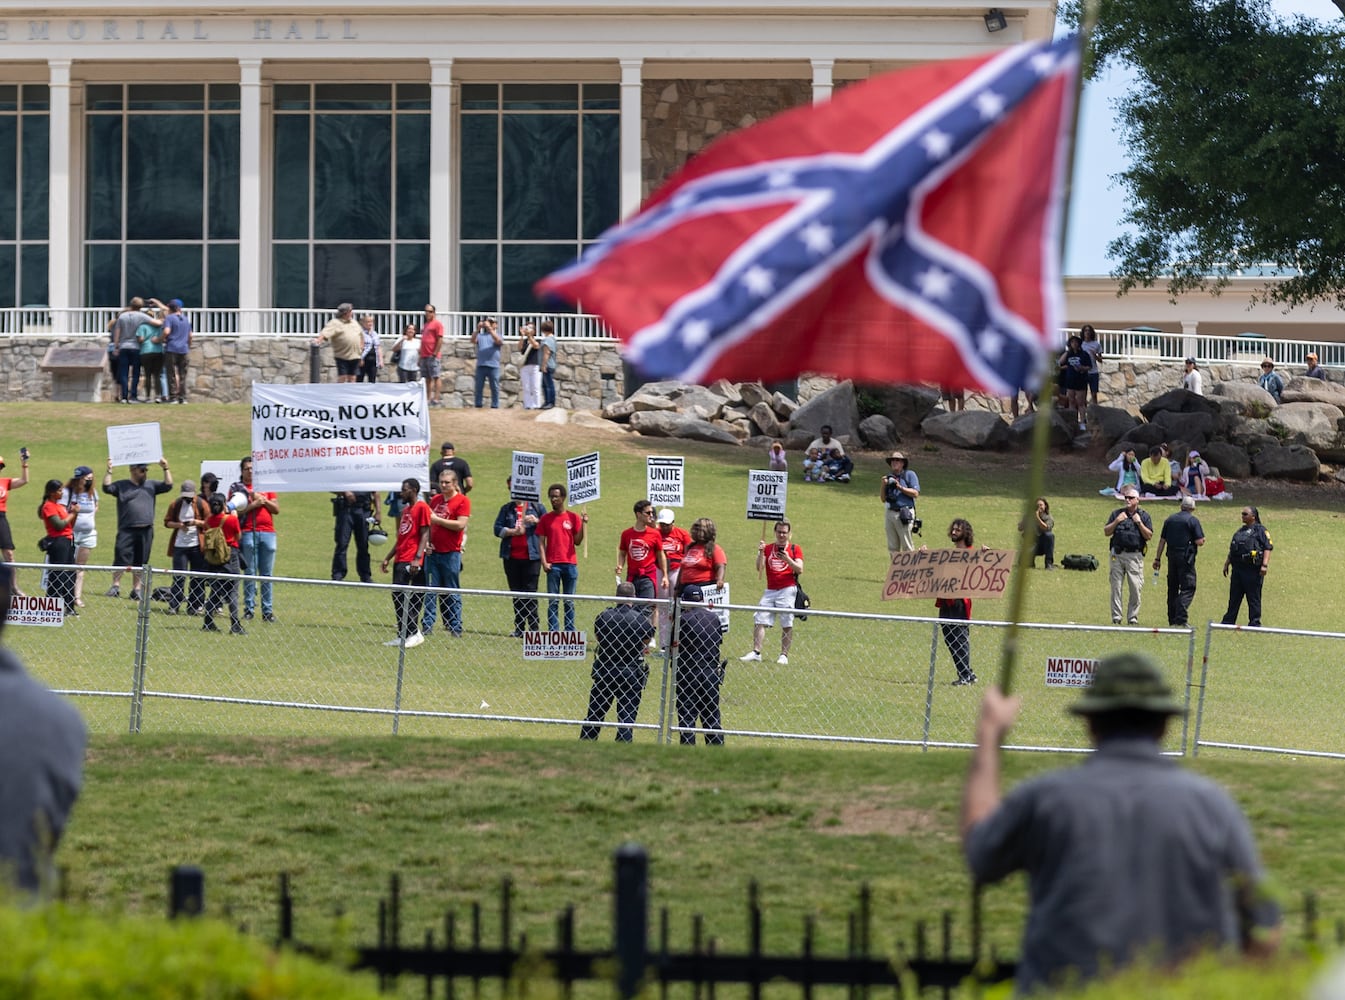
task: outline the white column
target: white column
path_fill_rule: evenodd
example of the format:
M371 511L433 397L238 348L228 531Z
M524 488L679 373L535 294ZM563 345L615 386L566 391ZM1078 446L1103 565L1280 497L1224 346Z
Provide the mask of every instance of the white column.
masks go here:
M620 64L621 75L620 88L619 148L620 164L620 214L623 219L635 213L642 202L642 179L641 158L642 136L642 59L621 59Z
M263 231L262 195L263 177L261 91L261 59L240 59L240 168L239 191L239 333L260 333L260 311L270 299L263 286L263 275L269 270L263 265L269 256L269 244Z
M813 104L820 104L830 100L833 90L833 71L836 60L828 59L811 59L812 74Z
M1181 320L1183 343L1183 357L1197 357L1197 343L1196 338L1198 331L1198 321L1192 320Z
M429 300L441 313L457 307L458 269L457 265L458 239L454 227L452 176L455 153L452 142L453 128L453 101L452 58L430 59L430 135L429 174L430 251Z
M48 304L52 310L53 333L64 333L73 329L73 317L66 311L78 304L72 299L73 286L72 276L83 272L76 265L73 250L79 243L73 230L71 173L72 169L71 140L72 113L71 60L49 60L49 253Z

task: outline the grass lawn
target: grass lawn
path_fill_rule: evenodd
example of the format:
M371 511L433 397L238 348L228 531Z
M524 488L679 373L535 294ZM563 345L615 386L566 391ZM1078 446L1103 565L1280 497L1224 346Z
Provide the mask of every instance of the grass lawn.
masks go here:
M578 745L572 727L407 720L393 739L388 718L157 700L147 705L145 733L126 737L127 701L84 697L79 700L95 732L85 790L62 853L75 893L100 905L162 909L168 864L191 861L207 869L209 906L269 934L276 873L294 873L303 936L340 906L367 915L392 870L405 874L409 933L513 876L530 940L549 941L551 917L567 901L578 905L580 939L592 942L607 932L611 850L631 838L651 849L654 903L672 908L675 940L687 942L689 914L705 912L715 933L740 945L746 882L760 880L772 946L794 946L805 914L816 913L827 946L840 948L859 881L874 885L885 942L946 905L964 912L969 889L956 847L956 810L965 752L735 741L721 752L656 746L645 731L632 746ZM472 465L476 486L464 587L504 587L491 528L513 447L547 454L547 480L563 478L563 458L601 450L604 498L590 506L590 540L580 563L580 592L609 594L617 539L644 487L645 454L686 455L689 503L677 519L715 518L737 603L754 603L762 587L751 565L762 525L744 519L746 471L765 458L745 451L536 424L519 413L434 411L434 444L450 438ZM277 585L277 626L250 623L248 637L203 636L195 619L153 618L146 683L165 694L215 683L259 697L388 706L395 690L397 655L378 644L392 633L386 595L294 583ZM732 669L725 691L726 724L746 728L808 717L885 733L919 727L933 635L930 626L814 619L799 625L789 668ZM1333 641L1221 633L1212 648L1206 738L1342 749ZM1340 624L1341 598L1322 578L1323 557L1344 542L1339 489L1234 482L1235 503L1200 505L1208 538L1192 622L1220 618L1228 591L1218 572L1242 502L1258 504L1277 547L1265 595L1265 624L1327 631ZM1338 762L1203 751L1194 766L1229 784L1250 812L1269 867L1287 890L1319 889L1328 916L1339 915ZM552 664L547 672L519 666L504 599L475 598L468 608L470 641L457 648L439 636L407 655L403 707L474 712L481 702L572 719L584 707L586 664ZM881 602L885 552L876 458L861 458L850 486L792 483L789 506L815 607L864 614L933 615L932 601ZM130 421L126 407L0 403L0 447L14 472L20 443L32 448L34 484L10 497L19 561L36 561L41 480L105 462L104 425ZM1013 547L1024 475L1021 456L961 453L907 444L923 488L924 539L939 547L952 517L970 518L980 544ZM102 597L104 573L86 582L86 613L60 630L12 628L5 639L46 682L86 690L128 690L134 656L134 605ZM1125 642L1155 651L1170 670L1184 670L1188 643L1146 632L1104 641L1095 633L1029 633L1019 675L1030 705L1019 735L1078 740L1078 727L1059 713L1069 694L1044 690L1038 677L1046 654L1089 655ZM204 404L131 410L136 419L160 419L175 479L194 478L200 461L242 457L250 443L246 408ZM1054 457L1048 475L1059 552L1106 553L1101 528L1114 503L1096 495L1111 479L1100 456ZM325 494L282 494L277 574L323 581L329 576L332 514ZM1041 623L1109 623L1106 573L1033 572L1025 618ZM987 924L998 947L1015 947L1023 897L1017 884L987 894ZM941 689L931 735L954 742L970 738L976 695L955 702ZM972 638L978 673L992 679L998 666L997 634L978 628ZM1069 763L1051 755L1010 754L1010 778ZM1142 624L1164 623L1163 598L1146 585ZM105 505L95 563L110 555L115 515ZM724 654L746 650L747 622L735 621ZM1002 618L1005 601L976 601L977 618ZM941 687L953 676L941 643L934 648ZM1149 504L1157 525L1176 506ZM36 592L36 570L25 570L20 583Z

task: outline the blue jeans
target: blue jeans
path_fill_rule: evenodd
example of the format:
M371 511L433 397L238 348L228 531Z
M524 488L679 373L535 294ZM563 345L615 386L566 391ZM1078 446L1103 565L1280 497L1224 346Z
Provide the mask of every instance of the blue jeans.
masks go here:
M123 348L119 352L117 358L117 375L120 391L120 400L138 399L138 386L140 379L140 353L138 349L130 350Z
M553 563L547 573L547 593L552 594L575 594L578 574L577 564L571 563L567 564ZM548 605L548 629L556 632L560 627L558 623L558 601L552 599ZM573 631L575 627L574 606L573 601L564 601L564 630Z
M543 403L544 407L554 407L556 402L555 380L553 371L549 370L545 370L542 374L542 381Z
M246 573L250 576L272 576L277 545L276 534L272 532L243 532L240 537L241 556L247 565ZM244 611L253 611L256 606L257 583L253 580L246 580L244 590ZM272 597L272 584L264 581L261 585L261 596L262 610L264 614L271 614L273 610Z
M461 552L432 552L428 554L425 565L426 585L430 587L455 589L460 586ZM454 593L438 595L438 603L446 629L455 636L462 632L461 595ZM422 633L430 634L436 617L436 606L435 595L426 595Z
M483 388L489 382L492 408L499 408L499 367L478 366L475 369L474 392L474 403L476 408L483 408Z

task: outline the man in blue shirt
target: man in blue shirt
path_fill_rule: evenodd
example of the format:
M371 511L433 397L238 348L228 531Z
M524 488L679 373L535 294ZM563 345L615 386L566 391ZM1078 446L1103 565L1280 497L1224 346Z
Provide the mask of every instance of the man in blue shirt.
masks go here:
M193 330L191 322L183 311L184 305L180 298L172 298L167 305L168 313L163 322L165 333L164 351L168 380L168 401L179 404L186 404L186 385L189 352L191 347Z
M478 324L475 336L476 363L474 385L474 403L476 408L483 408L483 391L485 384L489 381L491 396L491 408L499 408L499 375L502 340L497 328L497 322L493 319L485 319Z

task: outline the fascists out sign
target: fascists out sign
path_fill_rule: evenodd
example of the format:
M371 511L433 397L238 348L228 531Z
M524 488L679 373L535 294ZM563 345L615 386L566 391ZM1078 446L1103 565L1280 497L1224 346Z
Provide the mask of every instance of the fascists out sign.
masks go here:
M1006 589L1016 553L1009 550L946 548L896 553L892 557L882 596L884 600L912 598L988 598L1002 596Z
M423 383L288 385L252 383L252 451L255 488L275 492L316 491L376 491L397 486L408 477L423 481L429 453L429 422Z
M574 506L600 500L600 456L598 452L572 458L566 460L567 488L569 503Z
M788 473L783 471L749 470L747 501L747 519L752 520L778 521L786 516L786 502Z
M684 507L684 457L647 456L647 487L646 496L655 507Z
M542 482L544 454L515 451L512 453L510 497L515 500L523 500L540 501L542 496Z

